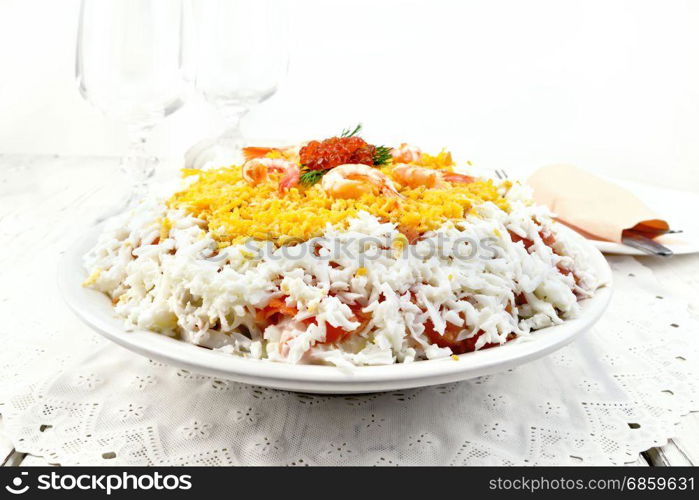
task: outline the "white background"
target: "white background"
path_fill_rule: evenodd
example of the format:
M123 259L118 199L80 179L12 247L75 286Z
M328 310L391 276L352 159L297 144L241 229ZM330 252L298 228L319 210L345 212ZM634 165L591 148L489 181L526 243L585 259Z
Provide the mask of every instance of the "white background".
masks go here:
M244 125L248 136L298 139L324 137L361 120L369 137L377 142L404 140L431 147L450 146L481 165L513 169L555 162L570 162L602 173L699 191L699 2L690 0L580 1L308 1L291 4L291 68L277 95L254 111ZM78 4L76 0L0 0L0 153L88 155L120 155L126 143L123 128L90 107L79 95L74 84L74 49ZM176 157L196 141L217 131L213 112L203 103L195 99L157 128L150 147L161 155Z

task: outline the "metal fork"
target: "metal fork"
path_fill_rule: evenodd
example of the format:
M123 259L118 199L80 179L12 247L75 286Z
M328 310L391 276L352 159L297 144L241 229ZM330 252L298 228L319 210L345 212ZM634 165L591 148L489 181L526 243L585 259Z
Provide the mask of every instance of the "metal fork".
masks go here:
M625 230L622 235L622 243L626 245L640 250L648 254L662 256L671 256L674 254L671 250L647 237L641 233L635 231ZM506 180L508 176L507 172L503 169L495 169L495 174L499 180ZM665 234L678 233L682 233L682 230L670 230Z
M673 256L673 251L640 232L629 229L622 231L622 242L623 244L642 251L647 254L665 257ZM682 231L674 231L678 233Z
M503 180L507 179L509 177L504 169L495 169L495 173L498 178L498 179Z

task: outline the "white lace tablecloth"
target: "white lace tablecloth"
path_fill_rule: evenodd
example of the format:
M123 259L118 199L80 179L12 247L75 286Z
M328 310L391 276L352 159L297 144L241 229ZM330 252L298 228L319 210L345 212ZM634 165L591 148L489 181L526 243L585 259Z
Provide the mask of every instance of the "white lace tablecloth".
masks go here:
M118 190L112 186L113 159L1 158L0 201L0 316L0 405L5 431L17 449L63 465L98 464L394 465L399 464L621 464L635 461L641 451L666 443L682 415L698 410L697 393L699 382L699 323L685 301L673 296L659 284L651 270L632 257L611 257L616 289L610 308L593 330L554 355L507 372L460 383L397 392L351 396L324 396L289 393L210 378L148 360L101 339L79 322L62 302L54 281L60 253Z

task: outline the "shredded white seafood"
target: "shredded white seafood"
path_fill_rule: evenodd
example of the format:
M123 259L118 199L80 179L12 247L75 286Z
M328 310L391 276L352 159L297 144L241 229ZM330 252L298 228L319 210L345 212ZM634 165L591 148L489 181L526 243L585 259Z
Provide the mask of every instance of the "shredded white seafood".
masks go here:
M480 206L464 221L447 223L407 248L394 243L406 240L392 224L383 223L367 213L360 213L343 232L328 226L323 236L291 247L274 248L262 243L235 245L218 250L217 242L203 229L205 224L180 210L167 209L164 199L150 199L131 212L108 221L95 247L85 256L85 266L90 276L85 284L109 295L130 328L148 329L189 342L240 356L292 363L322 363L338 365L378 365L451 356L452 349L431 344L424 331L427 319L441 335L449 323L464 328L458 340L482 333L475 343L476 350L487 344L503 344L511 335L525 336L534 330L561 323L579 312L578 300L592 294L598 284L576 240L557 230L546 209L529 203L527 190L516 183L506 194L512 210L509 214L489 202ZM261 328L255 314L275 298L285 298L287 305L298 308L297 316ZM324 344L327 324L350 331L361 326L347 304L359 304L370 321L341 344ZM522 242L513 243L510 232L533 241L528 251ZM545 244L540 234L554 233L556 239L553 249ZM171 226L167 238L160 240L164 219ZM516 296L525 297L527 303L514 307ZM469 258L475 245L478 254ZM315 324L303 320L315 317ZM575 271L566 275L561 269Z

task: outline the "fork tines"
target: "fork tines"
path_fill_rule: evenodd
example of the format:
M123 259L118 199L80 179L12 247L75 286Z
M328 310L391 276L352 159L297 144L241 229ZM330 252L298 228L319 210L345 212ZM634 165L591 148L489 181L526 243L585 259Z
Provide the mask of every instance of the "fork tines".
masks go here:
M508 178L507 172L503 170L505 169L495 169L495 173L498 178L499 179L504 180Z

